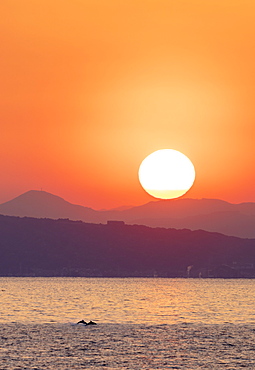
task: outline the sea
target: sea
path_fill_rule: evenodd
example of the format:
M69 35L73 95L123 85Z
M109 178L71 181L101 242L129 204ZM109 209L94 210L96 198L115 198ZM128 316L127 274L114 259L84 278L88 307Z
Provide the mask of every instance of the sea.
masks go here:
M234 369L255 369L255 279L186 279L152 278L74 278L0 277L0 369L21 370L114 369ZM86 321L95 321L97 325L76 324L82 319Z

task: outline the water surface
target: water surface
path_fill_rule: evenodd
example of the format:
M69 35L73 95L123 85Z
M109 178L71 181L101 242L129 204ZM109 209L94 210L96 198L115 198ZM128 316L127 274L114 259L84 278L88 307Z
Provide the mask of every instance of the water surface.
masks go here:
M110 279L100 278L8 278L0 278L1 311L0 322L46 323L51 322L63 323L70 322L75 322L81 319L87 320L91 319L103 323L127 323L172 324L185 322L190 323L218 324L223 323L255 323L255 279L175 279L143 278Z
M203 369L255 369L255 318L254 314L255 300L254 290L255 280L187 279L138 279L58 278L0 278L1 309L0 316L0 369L21 370L115 369L139 370L144 369ZM94 326L75 325L81 319L97 321L98 325Z

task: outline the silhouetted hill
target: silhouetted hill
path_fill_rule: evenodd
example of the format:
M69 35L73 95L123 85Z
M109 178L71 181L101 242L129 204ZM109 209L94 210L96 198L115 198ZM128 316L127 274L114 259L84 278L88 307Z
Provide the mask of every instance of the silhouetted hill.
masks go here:
M255 215L250 215L242 214L238 212L216 212L207 214L190 216L191 217L175 218L160 218L156 219L150 218L138 219L134 222L144 225L152 227L163 227L168 228L170 227L179 229L186 228L192 230L196 230L200 229L212 232L219 232L231 236L236 236L244 238L255 238Z
M0 213L4 215L17 216L23 217L48 218L58 219L59 218L69 218L75 220L80 220L92 222L100 222L100 213L90 208L72 204L66 201L62 198L44 191L31 190L11 200L0 205Z
M0 214L13 216L45 218L68 218L72 220L81 220L86 222L105 223L109 220L122 220L129 224L139 224L154 227L176 228L178 229L187 228L193 230L202 229L208 231L224 233L226 235L250 238L255 238L255 203L250 203L232 204L221 200L213 199L190 199L184 198L172 200L162 200L150 202L142 206L120 209L97 211L90 208L72 204L59 197L43 191L29 191L10 201L0 205Z
M187 266L193 266L190 272L191 276L196 276L200 273L204 276L228 277L255 276L254 266L255 258L255 240L230 237L217 233L211 233L203 231L177 230L173 229L153 228L135 225L126 225L119 222L112 222L106 225L85 223L78 221L43 219L0 216L0 275L37 276L151 276L155 275L168 277L187 276Z

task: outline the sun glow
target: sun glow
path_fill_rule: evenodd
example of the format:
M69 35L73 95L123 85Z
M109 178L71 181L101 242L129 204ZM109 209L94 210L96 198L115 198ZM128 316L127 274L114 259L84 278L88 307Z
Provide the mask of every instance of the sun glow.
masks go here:
M142 162L139 169L139 181L146 192L156 198L167 199L178 198L187 192L193 184L195 179L195 170L193 164L185 155L178 151L170 149L162 149L154 152L145 158Z

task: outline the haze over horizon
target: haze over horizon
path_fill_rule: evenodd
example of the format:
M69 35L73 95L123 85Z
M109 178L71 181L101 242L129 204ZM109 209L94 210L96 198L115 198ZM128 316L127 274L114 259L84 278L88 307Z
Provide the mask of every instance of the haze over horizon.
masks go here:
M91 0L69 2L65 0L36 2L8 0L0 2L0 35L1 45L0 76L0 116L1 126L0 149L0 171L1 175L0 204L30 189L42 189L62 197L72 203L99 209L108 209L126 205L141 205L154 200L141 187L138 180L138 168L145 157L159 149L175 149L186 155L196 167L196 179L194 185L184 197L198 199L202 198L221 199L232 203L255 202L255 173L254 169L255 147L254 103L255 3L251 0L241 2L226 0L207 1L195 0L172 1L164 0L145 2L141 0L122 2L103 0L99 5Z

